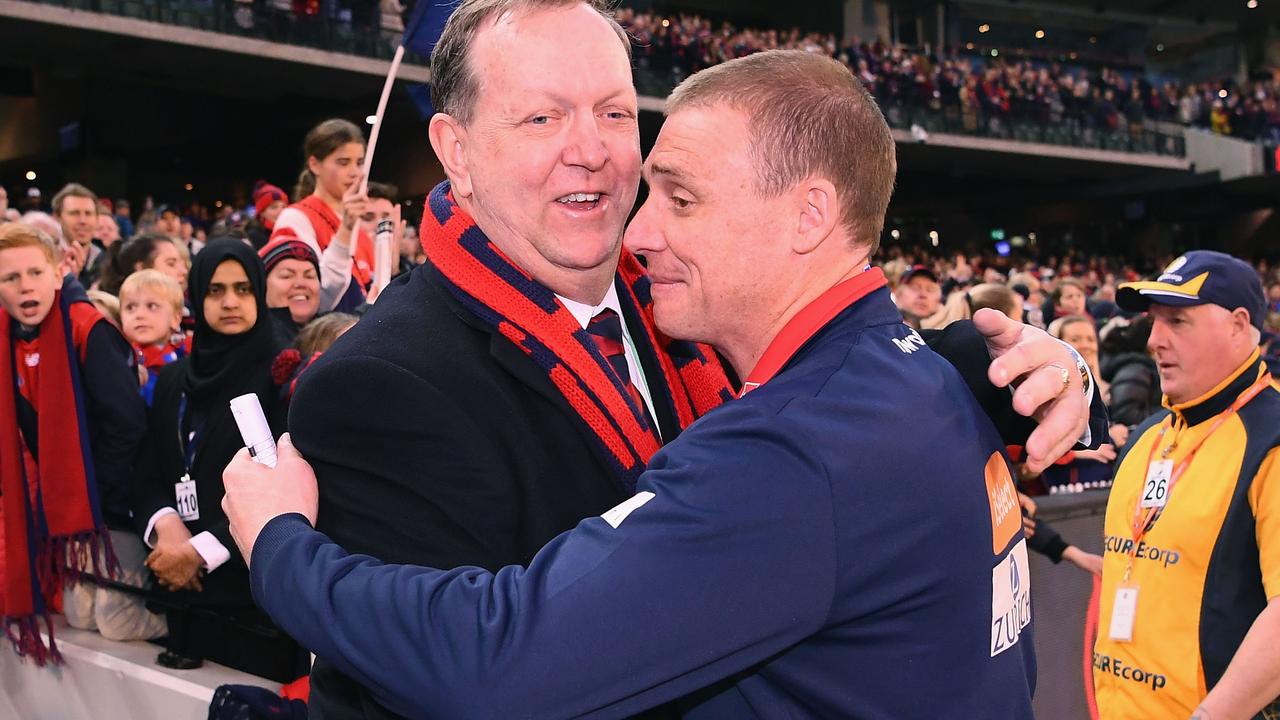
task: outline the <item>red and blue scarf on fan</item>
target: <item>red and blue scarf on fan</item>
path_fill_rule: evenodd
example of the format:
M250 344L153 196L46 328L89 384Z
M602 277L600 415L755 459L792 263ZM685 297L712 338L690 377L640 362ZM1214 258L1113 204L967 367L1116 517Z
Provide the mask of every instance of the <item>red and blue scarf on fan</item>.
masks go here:
M62 662L55 644L49 610L68 572L88 572L100 578L114 576L116 569L110 538L99 506L77 350L73 337L72 303L89 301L59 291L49 314L40 325L38 371L35 395L38 455L31 464L26 461L28 450L17 421L17 382L10 316L0 311L0 484L3 521L3 552L0 579L0 612L6 633L20 655L32 657L38 665ZM42 643L39 623L43 619L50 643Z
M594 434L625 490L630 493L648 461L661 445L659 436L592 338L553 293L511 262L482 232L471 217L457 206L446 181L431 191L422 221L421 238L428 259L444 276L451 292L473 313L523 350L547 375ZM649 377L655 406L663 402L682 428L732 397L729 383L710 346L669 339L653 325L649 280L635 257L624 250L618 267L620 304L636 309L643 326L629 329L634 337L640 332L656 352L663 383Z
M148 409L152 406L155 388L157 383L159 374L163 367L188 355L191 348L191 337L184 335L179 335L176 339L172 339L167 343L159 345L148 345L144 347L134 346L137 364L147 369L147 380L140 390Z

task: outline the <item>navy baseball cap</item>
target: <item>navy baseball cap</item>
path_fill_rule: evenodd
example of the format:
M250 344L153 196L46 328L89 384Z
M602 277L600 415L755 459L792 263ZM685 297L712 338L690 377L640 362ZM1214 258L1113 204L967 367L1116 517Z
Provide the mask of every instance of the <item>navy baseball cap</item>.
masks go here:
M927 266L922 264L917 264L905 271L899 280L899 284L905 284L910 281L913 277L919 276L926 277L934 282L938 282L938 278L934 272Z
M1151 303L1182 307L1214 303L1231 311L1242 307L1249 312L1251 323L1261 332L1266 314L1266 306L1261 282L1255 270L1245 262L1227 254L1214 251L1200 250L1186 253L1170 264L1156 280L1124 283L1117 287L1116 301L1125 311L1145 312Z

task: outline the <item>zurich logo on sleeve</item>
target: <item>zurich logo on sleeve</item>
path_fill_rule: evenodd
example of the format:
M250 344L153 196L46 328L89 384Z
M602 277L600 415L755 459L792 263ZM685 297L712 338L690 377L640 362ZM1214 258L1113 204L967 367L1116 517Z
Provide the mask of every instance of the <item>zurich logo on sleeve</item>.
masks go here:
M990 656L994 657L1017 644L1023 631L1031 622L1030 582L1025 582L1028 578L1029 566L1026 541L1023 537L992 570L992 614Z

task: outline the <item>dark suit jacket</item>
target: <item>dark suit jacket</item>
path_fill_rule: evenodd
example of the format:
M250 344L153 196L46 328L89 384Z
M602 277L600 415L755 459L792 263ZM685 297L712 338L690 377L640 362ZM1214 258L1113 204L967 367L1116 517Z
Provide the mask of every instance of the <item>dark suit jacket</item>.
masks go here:
M543 545L584 518L600 514L626 499L622 485L599 454L589 431L544 372L518 348L463 307L447 290L437 269L428 263L395 280L365 317L302 375L290 408L289 427L297 447L313 466L320 486L319 528L350 552L368 554L387 562L448 568L472 564L493 571L510 564L526 564ZM317 658L312 674L311 713L322 719L395 717L354 681ZM969 354L967 381L986 385L987 354L982 339L970 327L969 334L953 336L952 351ZM648 379L663 377L641 332L631 333ZM670 442L680 430L663 402L656 402L663 439ZM1009 405L1008 394L987 393L988 400ZM628 328L638 328L639 319L623 308ZM656 398L665 388L651 388Z

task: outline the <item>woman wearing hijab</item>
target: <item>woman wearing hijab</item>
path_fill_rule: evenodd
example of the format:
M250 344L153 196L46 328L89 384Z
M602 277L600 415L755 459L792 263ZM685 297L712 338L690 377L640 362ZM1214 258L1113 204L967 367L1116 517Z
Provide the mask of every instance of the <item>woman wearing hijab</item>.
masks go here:
M161 585L169 589L181 608L168 613L172 646L183 655L201 657L285 683L298 677L298 647L253 606L245 562L237 550L220 504L223 494L222 471L243 443L228 404L233 397L255 393L266 411L275 436L280 434L284 417L283 408L273 406L277 393L271 379L271 363L280 348L265 303L266 274L259 257L246 242L222 237L211 242L193 261L189 284L196 326L190 355L165 367L159 376L149 419L147 443L139 469L137 519L145 524L144 539L154 550L146 561Z

